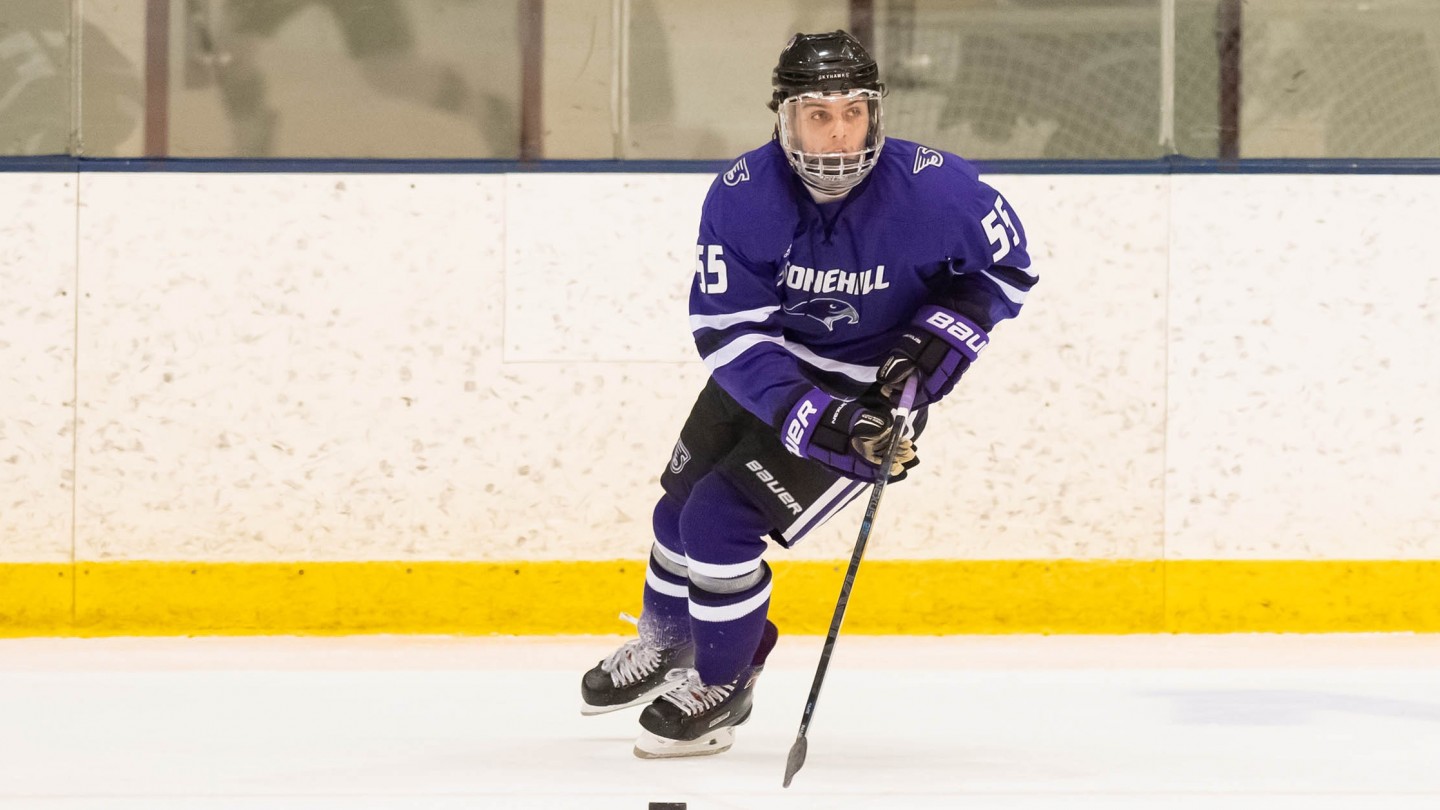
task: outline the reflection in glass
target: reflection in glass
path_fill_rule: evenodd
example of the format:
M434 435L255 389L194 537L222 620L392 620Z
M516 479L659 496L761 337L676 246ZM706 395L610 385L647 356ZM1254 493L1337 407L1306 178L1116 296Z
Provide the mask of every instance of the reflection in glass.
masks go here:
M83 83L75 80L72 55L70 3L59 2L24 2L9 0L0 3L0 155L55 155L72 153L91 156L108 156L116 154L140 132L143 113L143 85L140 67L118 44L107 29L86 17L78 34L84 72ZM83 126L75 133L73 95L77 87L82 93Z
M1244 4L1242 74L1241 156L1246 157L1345 157L1368 158L1440 157L1440 3L1435 0L1273 0Z
M7 2L0 5L0 153L10 155L64 154L68 151L71 131L69 26L71 14L67 3Z
M519 56L515 0L185 0L183 11L185 94L171 125L175 153L197 155L367 157L514 157L518 149Z
M1028 158L1144 158L1162 155L1160 132L1160 20L1158 0L980 0L965 3L939 0L892 0L877 6L876 17L882 75L892 89L886 112L893 132L977 159Z
M522 6L522 15L526 13L525 5L544 5L537 48L544 53L529 55L540 77L539 99L531 98L527 133L538 128L542 143L536 156L548 159L608 159L617 157L618 112L621 102L617 92L619 61L616 48L620 14L614 0L530 0ZM631 88L637 99L670 99L668 67L647 79L655 83Z
M617 0L624 15L621 52L625 55L621 65L622 108L620 112L619 158L727 160L764 143L775 127L775 116L769 109L771 73L780 52L793 33L828 31L849 26L848 0L748 0L742 3L715 3L708 0Z
M1178 154L1199 158L1217 158L1221 151L1220 122L1221 45L1224 34L1218 0L1176 0L1174 92L1174 147Z
M766 108L771 70L782 46L795 31L864 30L890 90L886 111L888 131L975 158L1146 159L1174 152L1211 158L1238 144L1239 157L1440 158L1440 0L740 0L372 0L0 0L0 154L139 155L151 134L176 157L517 157L523 122L542 158L729 159L769 138L776 120ZM1160 28L1167 2L1174 6L1174 51L1167 54ZM147 60L169 67L169 82L145 82ZM522 17L539 22L540 36L522 45ZM1174 94L1161 87L1165 58L1174 58ZM150 8L169 8L170 26L148 24ZM78 6L86 16L74 44L70 14ZM1162 99L1173 99L1173 121L1162 122ZM531 78L531 97L522 99L522 74Z

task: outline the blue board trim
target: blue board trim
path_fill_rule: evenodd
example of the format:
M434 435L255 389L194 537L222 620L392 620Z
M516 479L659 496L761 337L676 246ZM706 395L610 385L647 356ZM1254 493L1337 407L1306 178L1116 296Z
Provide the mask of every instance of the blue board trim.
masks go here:
M80 158L68 156L0 157L0 172L158 172L163 173L380 174L629 173L643 174L670 173L716 174L728 168L731 161L695 160L553 160L531 161L469 159L458 160L404 159L322 159L300 158L268 159L222 158ZM1169 174L1354 174L1417 175L1440 174L1440 158L1382 159L1247 159L1230 161L1174 156L1149 160L1012 160L974 161L986 174L1164 175Z

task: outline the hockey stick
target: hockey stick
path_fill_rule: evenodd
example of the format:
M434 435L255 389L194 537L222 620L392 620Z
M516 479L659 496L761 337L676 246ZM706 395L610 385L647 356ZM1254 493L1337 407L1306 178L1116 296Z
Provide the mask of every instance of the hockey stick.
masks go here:
M871 532L883 491L890 477L890 470L909 421L918 383L916 374L912 374L906 381L897 410L891 440L886 450L879 476L875 481L854 549L839 596L798 730L797 737L788 754L783 786L788 789L794 776L804 764L808 746L806 734L816 706L829 663L845 614L849 598L868 539Z

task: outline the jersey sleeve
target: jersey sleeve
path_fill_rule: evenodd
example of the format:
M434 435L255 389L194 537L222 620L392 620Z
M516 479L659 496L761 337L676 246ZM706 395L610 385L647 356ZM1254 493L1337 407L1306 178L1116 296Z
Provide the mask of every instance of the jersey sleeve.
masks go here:
M696 248L696 270L689 298L690 327L699 353L715 381L745 408L766 423L778 427L796 401L814 386L801 372L797 358L789 352L779 320L782 302L776 285L785 244L766 237L764 212L756 211L731 226L726 205L715 197L724 193L717 184L706 201Z
M988 332L999 322L1018 315L1030 291L1038 281L1038 276L1032 269L1025 229L1018 215L1003 196L987 184L975 180L976 190L961 207L958 240L950 249L949 273L941 280L931 301L966 316Z

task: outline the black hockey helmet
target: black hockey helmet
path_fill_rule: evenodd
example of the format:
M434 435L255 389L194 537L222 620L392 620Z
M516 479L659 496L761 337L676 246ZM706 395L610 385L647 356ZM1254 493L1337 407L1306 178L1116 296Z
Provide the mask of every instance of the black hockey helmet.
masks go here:
M772 77L773 92L769 107L775 112L784 99L804 93L820 92L824 93L860 89L868 89L883 94L885 86L880 82L877 62L856 38L842 29L827 33L794 35L781 52Z
M773 74L773 93L769 108L777 114L776 139L795 172L809 188L833 198L858 185L876 165L884 142L881 102L884 92L876 62L855 37L842 30L817 34L795 34L783 49Z

